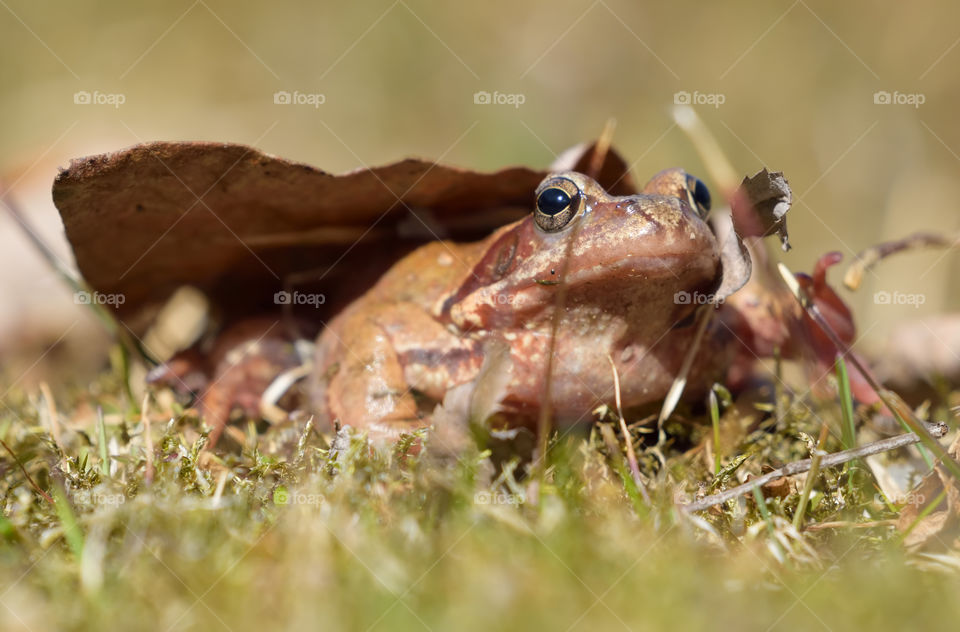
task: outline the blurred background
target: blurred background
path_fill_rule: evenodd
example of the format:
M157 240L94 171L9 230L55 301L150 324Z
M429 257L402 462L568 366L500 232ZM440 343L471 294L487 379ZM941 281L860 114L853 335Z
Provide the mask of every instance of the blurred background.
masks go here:
M694 148L670 118L675 100L689 100L715 134L739 174L751 174L763 167L785 172L796 194L789 221L793 250L782 258L793 270L810 270L818 255L836 249L848 257L874 243L920 230L953 233L960 231L960 126L955 122L960 93L960 8L943 2L888 3L799 0L652 3L623 0L540 0L525 2L433 3L422 0L371 0L337 3L296 0L243 4L221 0L178 0L138 3L112 1L56 3L0 0L0 177L38 231L67 262L70 256L49 191L58 168L73 158L152 140L217 140L243 143L335 173L415 155L482 170L521 163L544 168L566 147L595 138L609 117L618 120L615 141L639 180L676 164L706 175ZM14 384L44 379L57 370L75 378L103 365L106 337L38 257L8 216L0 217L0 355ZM854 307L863 337L857 347L878 350L898 322L960 310L958 254L939 251L900 257L880 266L857 294L842 291ZM876 291L922 296L922 304L877 305Z

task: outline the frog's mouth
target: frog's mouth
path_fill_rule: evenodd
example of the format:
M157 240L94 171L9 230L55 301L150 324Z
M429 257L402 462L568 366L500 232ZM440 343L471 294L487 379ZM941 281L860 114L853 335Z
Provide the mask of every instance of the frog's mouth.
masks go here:
M627 293L637 285L641 286L653 282L662 281L676 285L678 289L690 286L708 286L713 283L717 266L715 257L708 255L691 257L689 253L675 254L645 255L632 253L613 261L606 258L593 262L582 262L573 270L569 270L564 278L563 271L554 267L544 271L533 279L538 285L557 285L564 283L570 291L598 284L608 285L612 284Z

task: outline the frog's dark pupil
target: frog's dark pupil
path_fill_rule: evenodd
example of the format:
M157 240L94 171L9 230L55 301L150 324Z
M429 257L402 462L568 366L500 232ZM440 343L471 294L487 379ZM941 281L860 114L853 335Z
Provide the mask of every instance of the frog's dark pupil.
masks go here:
M541 213L552 216L556 215L563 211L570 205L571 199L569 195L561 189L557 188L550 188L545 190L539 195L537 205Z
M706 210L710 210L711 206L711 196L709 191L705 184L699 179L695 179L693 194L695 201Z

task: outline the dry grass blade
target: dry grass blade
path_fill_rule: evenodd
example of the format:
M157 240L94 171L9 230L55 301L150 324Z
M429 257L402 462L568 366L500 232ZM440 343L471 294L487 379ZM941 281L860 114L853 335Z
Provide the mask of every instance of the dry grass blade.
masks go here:
M154 479L155 472L153 446L151 432L151 426L148 412L149 402L149 393L145 393L143 398L141 408L141 421L143 425L145 458L146 460L144 478L147 485L151 484Z
M686 386L687 378L692 367L693 361L702 342L705 331L711 320L715 311L711 304L701 308L700 312L697 316L697 327L694 336L685 356L680 370L673 382L664 400L658 419L658 445L662 445L666 439L663 424L674 410Z
M47 415L49 419L50 433L55 444L62 450L62 446L59 417L53 395L48 383L43 381L38 385L46 405L47 411Z
M0 183L0 202L13 219L13 223L19 228L24 236L54 271L71 287L76 291L84 289L82 282L76 272L63 263L62 259L56 255L51 247L39 237L38 231L31 226L15 201L5 191L2 183Z
M608 360L610 364L613 375L615 391L615 399L619 423L624 439L626 445L627 459L632 477L646 503L650 504L650 498L642 479L632 439L626 424L622 409L619 375L612 357L608 355Z
M673 118L676 123L687 135L693 143L705 165L712 179L717 183L724 198L729 199L737 188L739 184L737 173L721 148L716 139L691 106L681 105L675 107L673 111Z
M551 325L549 350L544 371L544 379L543 396L538 419L538 442L533 481L531 488L530 500L536 505L539 486L546 471L546 456L552 418L551 396L552 390L553 366L557 336L563 316L567 294L566 278L569 271L575 245L579 234L580 222L576 222L567 237L564 259L558 275L557 291L554 303L554 310ZM615 128L615 121L611 118L606 124L597 142L590 165L588 176L596 178L609 153Z
M17 465L32 488L51 504L55 504L54 499L40 487L27 471L23 464L6 442L0 439L0 443L9 454Z
M825 422L821 427L821 432L811 458L810 470L800 496L800 500L793 519L793 524L794 528L799 530L803 522L803 518L817 477L819 474L825 443L828 436L829 428Z

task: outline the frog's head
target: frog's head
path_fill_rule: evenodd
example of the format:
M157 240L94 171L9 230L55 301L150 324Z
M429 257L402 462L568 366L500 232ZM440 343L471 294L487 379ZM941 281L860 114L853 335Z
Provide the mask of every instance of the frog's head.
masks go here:
M534 210L527 218L501 229L489 237L477 263L442 307L442 312L455 324L464 329L533 326L549 317L555 305L561 282L566 284L566 311L595 316L610 315L655 321L682 320L719 281L720 263L717 242L704 217L709 207L709 194L703 183L677 168L658 173L638 195L610 196L595 180L576 172L551 173L536 189Z

